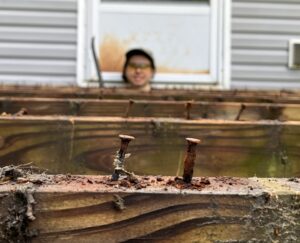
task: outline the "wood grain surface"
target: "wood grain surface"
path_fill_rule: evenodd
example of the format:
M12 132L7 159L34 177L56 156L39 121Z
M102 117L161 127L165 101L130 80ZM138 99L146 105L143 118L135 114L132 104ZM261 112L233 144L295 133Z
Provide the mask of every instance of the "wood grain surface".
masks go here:
M172 178L161 178L159 183L149 177L149 187L139 190L126 187L103 184L105 180L109 182L107 178L93 177L55 177L49 178L45 184L15 184L0 185L1 220L13 220L12 207L18 203L21 195L26 194L30 188L34 202L33 209L34 220L29 222L21 233L30 242L173 242L239 242L262 241L295 242L300 235L299 228L299 215L297 211L300 201L299 193L300 189L298 180L290 181L286 179L262 179L252 178L248 179L228 178L205 178L211 182L200 190L184 189L177 189L165 183ZM116 208L116 202L122 198L124 208L120 209ZM7 236L0 226L0 238ZM17 198L15 192L20 193ZM27 207L25 203L22 207Z
M127 134L137 137L129 146L128 152L132 155L126 162L126 168L138 174L178 175L182 173L182 163L186 148L185 137L194 137L204 141L198 146L194 174L200 176L214 176L218 175L237 176L279 177L300 176L300 161L300 122L261 121L257 122L200 120L138 118L85 117L47 116L25 116L21 117L1 116L0 121L0 165L17 164L32 162L42 168L47 169L52 173L93 174L107 174L112 172L112 165L113 159L120 145L119 134Z

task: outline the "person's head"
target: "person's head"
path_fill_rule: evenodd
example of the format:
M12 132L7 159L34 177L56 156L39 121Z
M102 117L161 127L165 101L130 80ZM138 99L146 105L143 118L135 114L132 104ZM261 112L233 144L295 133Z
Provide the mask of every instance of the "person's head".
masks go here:
M141 88L141 89L149 84L155 73L155 65L154 60L150 54L146 51L142 49L132 49L126 53L126 60L123 69L123 80L128 83L133 87L137 88Z

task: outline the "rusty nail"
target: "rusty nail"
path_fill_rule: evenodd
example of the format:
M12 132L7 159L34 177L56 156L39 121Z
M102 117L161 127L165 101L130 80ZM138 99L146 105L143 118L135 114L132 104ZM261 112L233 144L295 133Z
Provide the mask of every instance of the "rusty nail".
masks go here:
M185 106L186 110L186 118L187 120L191 119L190 110L191 112L192 102L188 101L190 102L187 102Z
M129 99L128 103L129 101L125 115L125 118L129 117L130 112L132 107L134 103L135 102L131 99Z
M129 142L135 139L135 137L127 135L119 135L119 137L121 140L121 144L120 149L118 153L119 157L119 159L123 160L125 157L126 152Z
M186 138L188 145L186 154L184 162L184 166L183 181L187 183L190 183L192 179L193 174L193 170L196 156L196 147L201 141L201 140L193 138Z
M119 175L121 171L124 171L124 162L128 145L130 141L136 139L132 136L126 135L119 135L120 140L121 138L121 143L120 148L117 153L117 155L114 161L114 165L115 167L114 171L112 175L112 180L115 181L119 179Z
M243 112L246 108L247 107L243 104L241 104L239 111L235 119L237 121L239 121L241 116Z

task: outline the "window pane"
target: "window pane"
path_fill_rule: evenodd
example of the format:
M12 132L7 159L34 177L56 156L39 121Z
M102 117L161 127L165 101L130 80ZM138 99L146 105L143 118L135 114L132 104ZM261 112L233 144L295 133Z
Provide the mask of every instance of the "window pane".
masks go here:
M130 13L126 12L112 11L108 11L100 12L99 18L100 50L100 59L103 71L110 72L121 72L124 60L122 60L126 51L133 48L144 48L150 50L154 56L156 63L158 73L187 74L210 74L210 51L211 45L210 32L210 10L208 6L203 7L202 11L186 14L186 10L181 13L172 14L161 12L156 12L144 14L137 12Z

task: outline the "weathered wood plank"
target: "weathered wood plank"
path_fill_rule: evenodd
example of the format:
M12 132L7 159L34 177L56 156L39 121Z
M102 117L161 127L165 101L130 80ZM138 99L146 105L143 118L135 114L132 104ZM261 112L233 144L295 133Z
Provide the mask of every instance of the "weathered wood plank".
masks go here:
M129 151L133 155L126 161L126 165L129 170L139 174L150 174L173 175L180 174L186 147L185 137L195 137L204 141L199 145L194 174L200 176L208 176L225 175L230 176L287 177L300 175L300 122L261 121L257 122L197 120L140 118L80 117L67 117L63 116L51 117L41 117L28 116L24 117L0 117L0 165L17 164L31 162L54 173L91 174L106 174L112 172L112 162L116 152L119 148L119 142L118 134L130 134L137 138L130 144Z
M299 104L300 92L292 91L258 91L236 90L223 91L217 90L167 90L155 89L150 92L141 92L136 90L116 88L106 88L102 89L94 88L64 87L34 86L0 86L0 96L13 97L34 97L69 98L115 99L129 99L129 98L137 100L141 99L144 100L184 100L207 101L219 102L224 101L231 102L229 101L238 102L254 102L277 103L292 103Z
M238 241L247 242L256 240L264 241L295 242L300 236L299 228L300 216L297 209L300 203L300 179L263 179L253 178L245 179L221 177L204 179L210 182L196 189L186 188L178 188L169 182L175 179L171 177L160 177L160 181L153 177L138 177L138 183L147 183L144 189L139 190L135 189L133 184L128 186L122 184L123 180L112 183L108 177L74 176L41 176L42 183L36 184L32 182L39 177L27 176L28 184L19 183L0 185L1 218L0 239L9 236L4 229L17 217L22 218L26 223L19 237L24 237L33 242L140 242L148 241L163 242L175 241L194 242L234 242ZM30 215L36 217L33 221L27 219L25 214L28 210L28 194L34 199L33 209ZM193 178L192 185L199 183L204 178ZM33 232L38 232L34 237L29 234Z
M89 116L147 117L168 117L177 118L198 119L255 120L264 120L268 119L285 121L287 120L300 121L300 104L281 104L259 103L220 102L174 101L160 101L138 100L108 100L86 99L41 98L28 98L0 97L0 113L14 114L25 108L28 114L33 115L66 115Z

